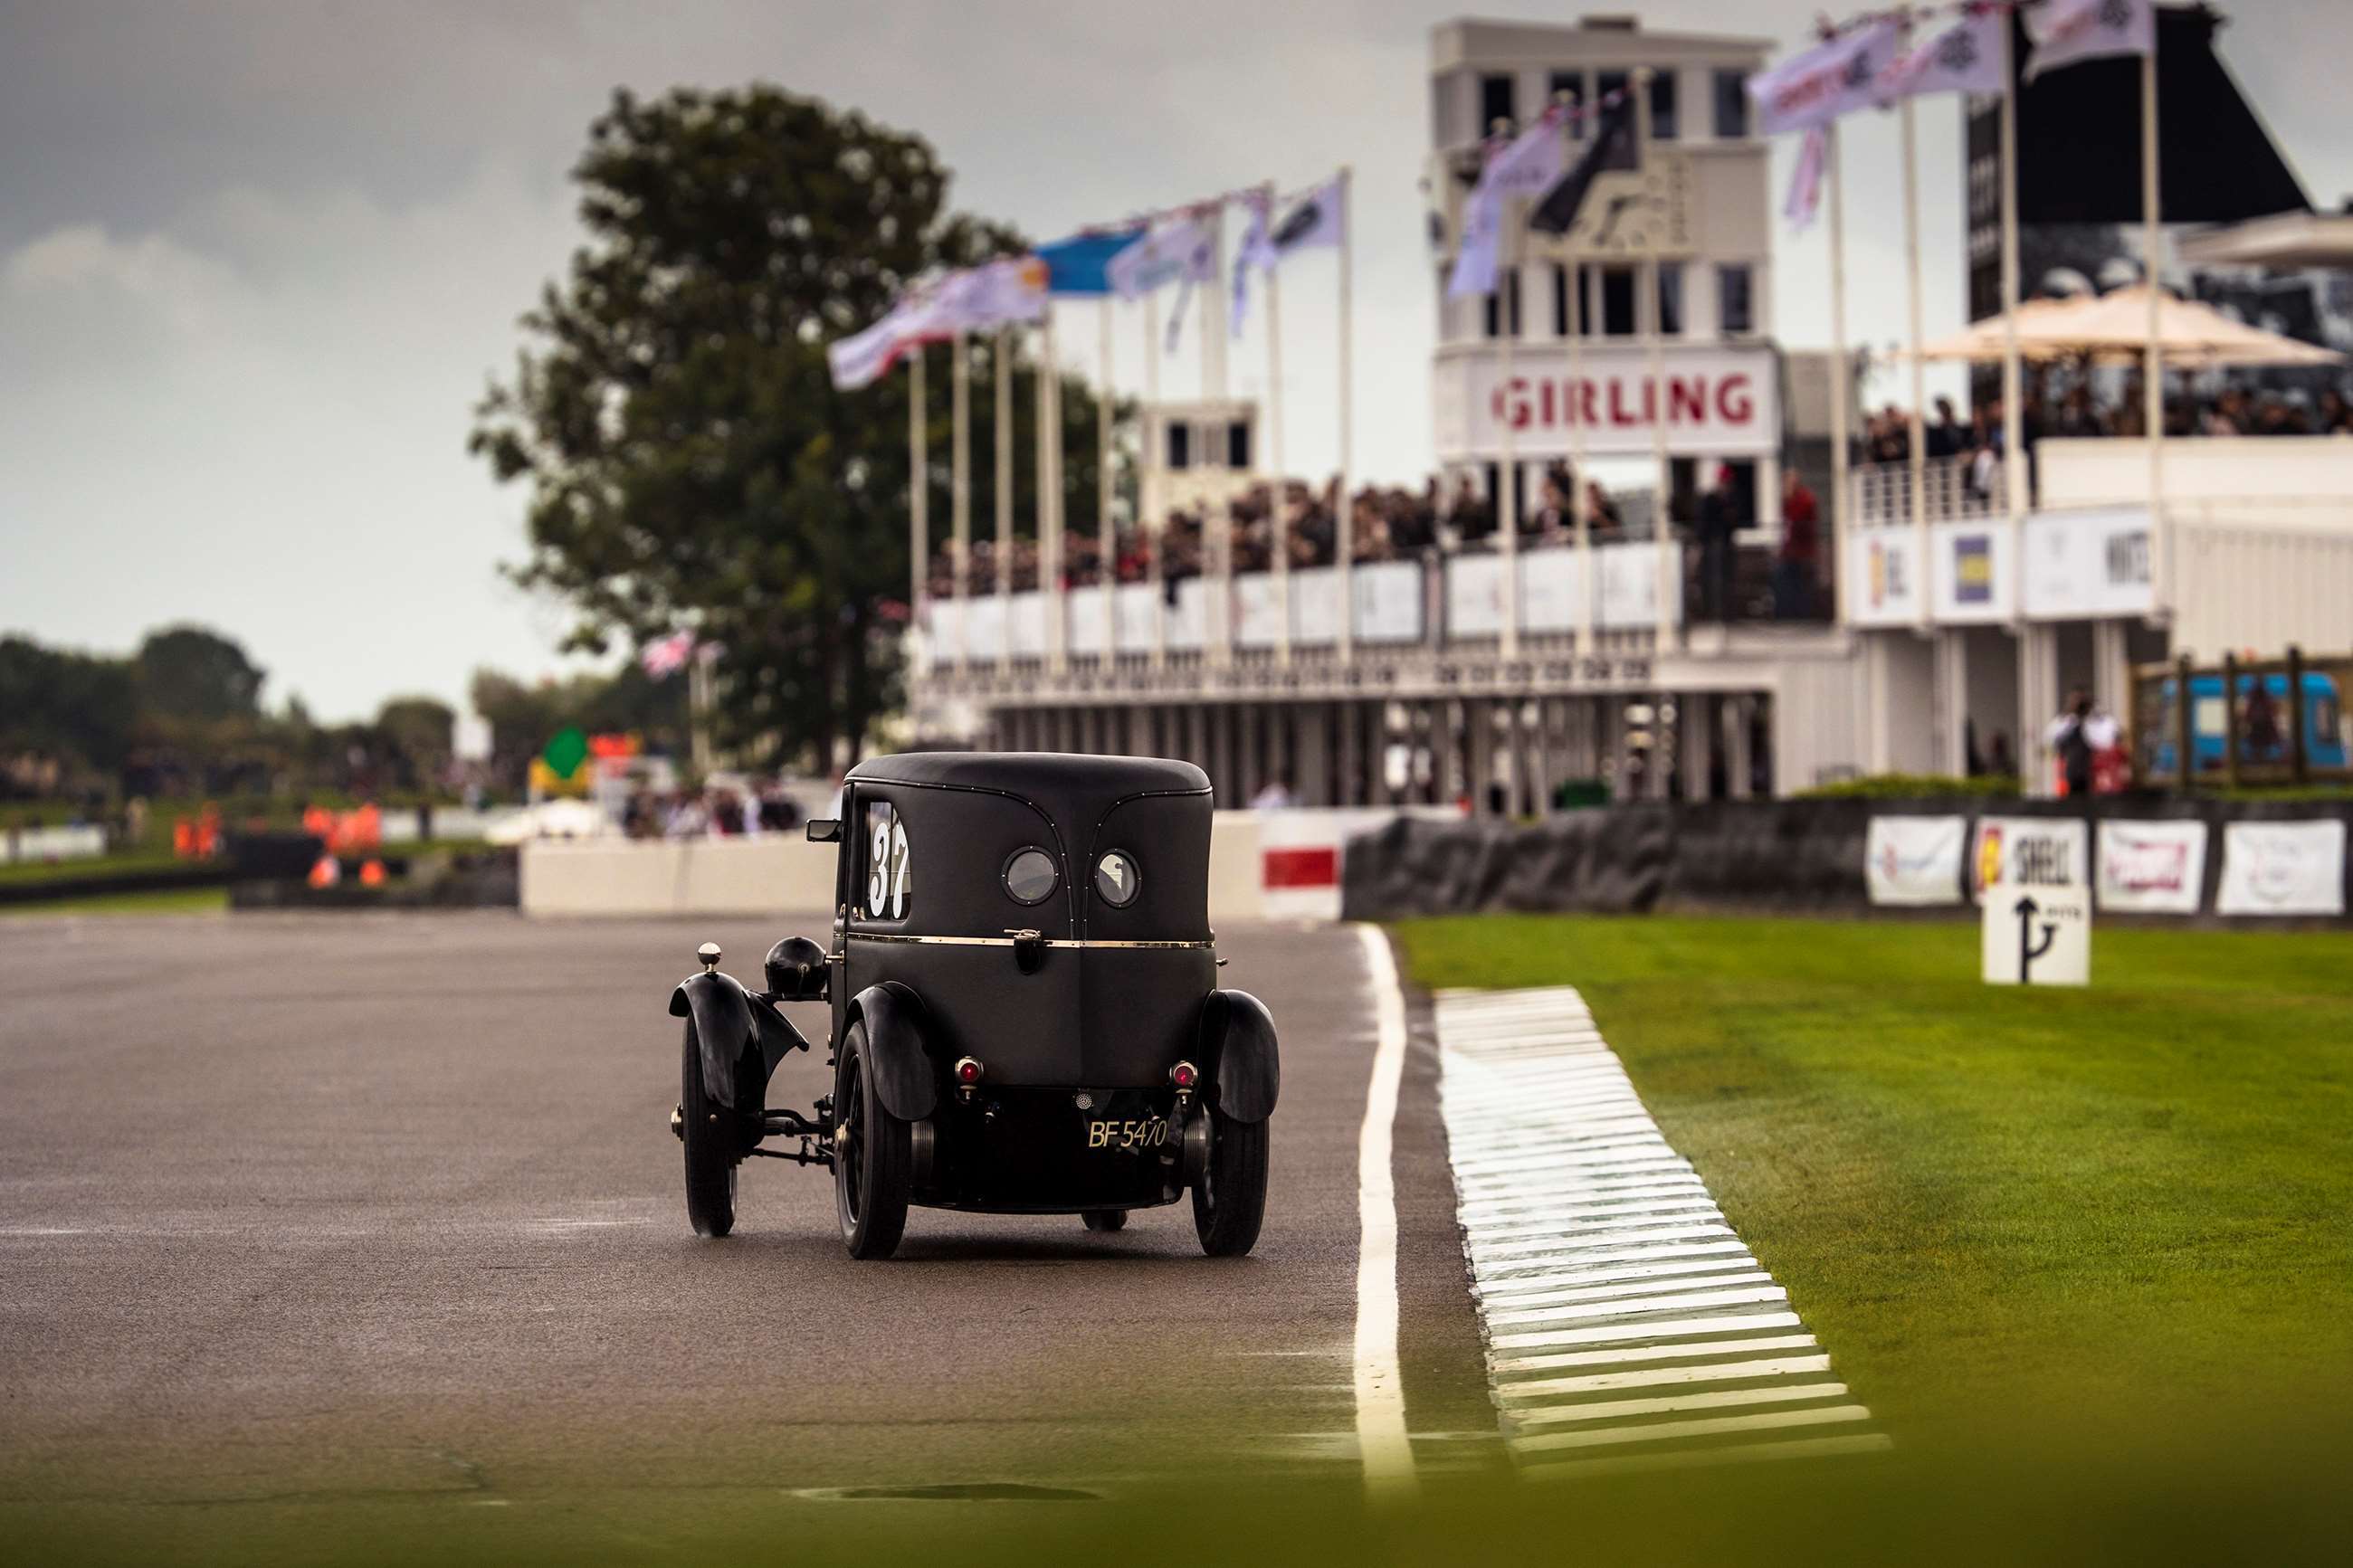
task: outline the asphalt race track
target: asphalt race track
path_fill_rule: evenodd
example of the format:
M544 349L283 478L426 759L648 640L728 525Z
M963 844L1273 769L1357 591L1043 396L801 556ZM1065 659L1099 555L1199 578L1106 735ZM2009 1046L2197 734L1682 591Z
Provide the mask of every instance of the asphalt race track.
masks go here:
M744 1167L735 1237L711 1243L689 1231L668 1115L678 1091L679 1027L663 1007L700 940L719 940L732 973L753 975L769 942L822 921L552 923L473 915L23 920L0 926L0 1527L90 1528L132 1542L155 1519L233 1537L241 1511L355 1501L525 1508L559 1499L641 1542L649 1514L628 1500L691 1493L783 1510L841 1508L825 1490L1026 1483L1116 1496L1210 1458L1263 1479L1353 1476L1357 1151L1374 1024L1358 937L1346 928L1253 928L1224 932L1225 979L1270 1003L1285 1052L1268 1220L1254 1258L1215 1263L1199 1257L1187 1206L1137 1213L1121 1235L1091 1236L1076 1221L914 1213L898 1261L853 1264L839 1244L828 1174L766 1160ZM1417 1021L1396 1130L1403 1362L1417 1458L1434 1473L1501 1464L1452 1210L1428 1037ZM826 1077L819 1058L793 1058L770 1099L804 1107Z

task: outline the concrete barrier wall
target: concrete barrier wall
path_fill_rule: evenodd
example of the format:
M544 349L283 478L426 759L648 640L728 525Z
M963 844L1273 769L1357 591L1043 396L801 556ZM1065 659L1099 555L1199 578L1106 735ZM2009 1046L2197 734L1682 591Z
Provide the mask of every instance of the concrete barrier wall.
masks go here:
M836 847L780 835L752 839L707 838L639 841L618 838L529 841L522 847L520 902L524 914L534 917L764 913L830 910L833 902Z
M546 917L765 913L828 910L833 905L836 846L809 844L798 837L775 836L750 840L717 838L640 841L617 838L528 841L521 848L521 907L526 915ZM1348 837L1386 822L1388 812L1292 810L1275 813L1217 812L1212 823L1208 910L1212 925L1271 918L1337 918L1341 847ZM1283 872L1302 847L1329 846L1330 864L1312 887Z

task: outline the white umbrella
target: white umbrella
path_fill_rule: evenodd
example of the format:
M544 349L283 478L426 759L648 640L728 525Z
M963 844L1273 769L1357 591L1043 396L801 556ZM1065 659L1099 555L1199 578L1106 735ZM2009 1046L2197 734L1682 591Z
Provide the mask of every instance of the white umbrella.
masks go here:
M2142 286L2133 286L2103 296L2024 301L2016 316L2021 355L2037 361L2081 356L2131 359L2145 355L2148 339L2147 294ZM2158 334L2164 361L2178 367L2200 368L2231 365L2319 365L2343 363L2344 354L2239 322L2203 303L2160 293L2158 312ZM2003 317L1978 321L1961 332L1923 346L1919 354L1926 359L2000 360L2006 350Z

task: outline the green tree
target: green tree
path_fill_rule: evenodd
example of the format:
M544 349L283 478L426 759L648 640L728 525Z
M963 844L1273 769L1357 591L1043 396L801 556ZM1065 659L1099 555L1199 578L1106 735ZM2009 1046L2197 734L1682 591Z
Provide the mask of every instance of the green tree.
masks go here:
M149 633L134 657L144 709L160 719L206 723L258 718L265 671L252 664L240 644L208 629L186 623Z
M722 743L830 761L838 738L856 744L894 698L895 627L885 606L907 593L907 379L902 373L850 395L831 387L825 345L871 322L921 275L1018 248L1012 232L948 210L946 172L923 139L764 84L712 93L682 89L651 101L617 92L575 170L588 242L522 322L529 341L511 380L494 384L478 408L470 445L501 479L529 482L529 558L512 575L567 599L578 613L565 647L596 651L689 625L724 647L718 731Z
M138 680L127 661L47 647L22 637L0 637L0 782L15 776L28 792L39 787L53 775L62 784L84 784L115 773L129 754L138 718Z
M388 699L380 708L375 728L396 758L409 787L431 787L445 773L453 750L456 715L447 704L427 696Z

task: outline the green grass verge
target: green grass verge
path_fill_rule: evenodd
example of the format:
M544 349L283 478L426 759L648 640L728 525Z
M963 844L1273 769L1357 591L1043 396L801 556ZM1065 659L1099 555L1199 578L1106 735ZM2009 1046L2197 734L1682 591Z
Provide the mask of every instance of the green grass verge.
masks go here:
M1844 1376L1904 1436L2059 1424L2252 1423L2323 1416L2353 1381L2353 941L2342 935L2113 930L2097 935L2091 989L2020 991L1980 984L1975 926L1754 920L1492 917L1407 922L1398 929L1415 980L1430 987L1576 984L1671 1141L1697 1165L1737 1228L1831 1350Z
M211 914L227 912L228 906L228 891L224 886L111 893L13 906L0 906L0 919L22 919L89 914Z

